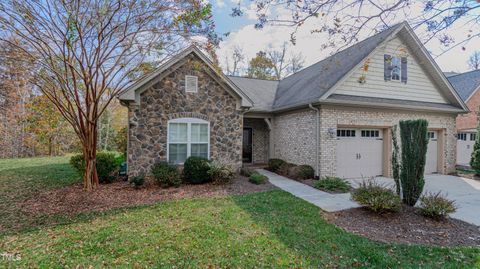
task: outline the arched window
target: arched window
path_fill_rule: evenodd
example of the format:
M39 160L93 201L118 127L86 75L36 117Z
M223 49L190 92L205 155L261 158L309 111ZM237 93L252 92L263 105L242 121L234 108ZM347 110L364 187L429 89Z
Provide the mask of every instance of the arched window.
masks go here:
M203 157L208 159L210 155L210 126L209 122L201 119L193 118L179 118L168 121L167 156L168 162L176 164L183 164L188 157L195 156Z

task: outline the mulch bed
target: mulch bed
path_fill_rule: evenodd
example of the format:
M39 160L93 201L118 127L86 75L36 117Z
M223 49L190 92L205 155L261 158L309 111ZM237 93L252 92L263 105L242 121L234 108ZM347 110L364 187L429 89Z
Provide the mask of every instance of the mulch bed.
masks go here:
M211 183L195 185L183 185L177 188L172 187L165 189L161 188L152 181L147 179L144 186L139 189L135 189L125 181L120 181L107 184L101 184L99 188L92 192L87 192L83 191L83 185L79 184L38 194L34 198L24 201L20 206L25 213L33 215L46 214L46 215L59 214L70 216L83 212L100 211L116 208L138 205L152 204L157 202L187 198L208 197L219 197L229 195L238 195L266 191L277 188L268 182L260 185L256 185L249 182L247 177L239 176L228 184L218 185Z
M415 209L410 207L403 207L402 211L397 213L391 213L380 215L363 208L357 208L331 213L324 213L326 220L340 227L349 232L356 234L361 235L373 240L386 243L397 243L427 245L446 246L480 246L480 227L455 219L449 219L437 221L427 218L417 213Z

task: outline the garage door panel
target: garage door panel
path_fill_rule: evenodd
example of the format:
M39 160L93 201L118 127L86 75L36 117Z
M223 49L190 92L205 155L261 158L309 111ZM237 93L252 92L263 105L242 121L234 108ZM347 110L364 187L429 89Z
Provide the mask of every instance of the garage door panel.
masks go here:
M457 145L457 164L464 165L469 165L473 151L474 144L476 138L475 133L460 133L456 136L458 136Z
M346 134L352 133L353 128L348 133L341 128L337 133L338 137L337 144L337 176L344 178L352 178L369 177L382 175L383 149L383 142L381 137L382 133L380 129L355 129L355 136L345 137Z
M427 148L427 152L425 168L425 174L429 174L436 173L438 170L438 132L436 131L430 131L428 132L429 142Z

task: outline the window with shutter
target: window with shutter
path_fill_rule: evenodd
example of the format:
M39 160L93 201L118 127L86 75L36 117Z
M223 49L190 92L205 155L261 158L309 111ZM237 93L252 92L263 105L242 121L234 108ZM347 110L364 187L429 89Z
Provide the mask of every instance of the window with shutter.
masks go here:
M185 75L185 91L191 93L196 93L198 90L198 77L196 76L191 76L187 75L186 77Z

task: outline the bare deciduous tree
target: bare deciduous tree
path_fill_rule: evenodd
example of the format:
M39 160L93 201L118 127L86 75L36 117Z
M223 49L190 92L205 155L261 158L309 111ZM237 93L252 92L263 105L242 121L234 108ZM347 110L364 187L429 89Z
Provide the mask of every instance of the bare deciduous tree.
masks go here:
M470 69L475 70L476 70L480 69L480 51L475 51L470 57L468 61L468 65Z
M465 46L471 41L480 39L480 27L478 27L480 20L480 1L472 0L447 0L443 1L405 0L378 1L364 0L323 0L301 1L265 0L254 0L258 21L254 27L262 28L266 25L292 26L291 41L295 43L297 30L308 21L314 21L317 26L312 32L327 32L331 37L323 43L322 47L335 47L339 49L357 41L360 34L371 35L403 20L407 20L414 28L423 27L426 31L426 35L422 37L424 44L435 38L447 47L445 51L457 46ZM460 26L468 32L462 40L455 40L445 31L456 25ZM240 4L232 10L231 16L240 16L244 14L243 8Z
M288 55L288 43L284 42L280 50L271 50L267 52L268 57L273 64L274 68L273 68L275 75L276 79L279 80L289 75L298 71L303 68L304 62L304 58L301 53Z
M130 84L129 77L147 57L154 57L161 51L164 56L182 44L192 35L203 35L214 41L213 24L210 20L211 6L200 0L144 0L140 1L128 0L112 0L108 1L90 0L5 0L0 2L0 39L9 43L9 36L14 36L21 41L22 47L17 46L30 56L37 67L33 81L72 126L82 144L85 163L84 187L87 191L98 187L98 178L96 170L97 126L99 118L112 100Z
M240 66L245 59L245 57L242 48L239 46L235 46L233 49L231 57L232 62L230 66L230 57L227 55L225 58L226 70L226 74L229 75L234 76L238 76L240 73Z

